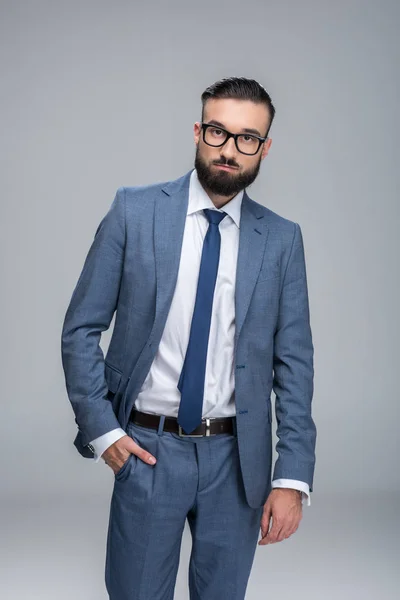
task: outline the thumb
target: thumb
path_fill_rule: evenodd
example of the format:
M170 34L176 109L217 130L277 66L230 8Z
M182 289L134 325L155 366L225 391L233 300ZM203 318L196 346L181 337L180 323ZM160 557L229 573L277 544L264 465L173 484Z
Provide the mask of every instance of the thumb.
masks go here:
M267 506L264 508L261 520L261 525L260 523L262 537L266 536L269 530L269 529L270 520L272 512L271 507L268 503Z

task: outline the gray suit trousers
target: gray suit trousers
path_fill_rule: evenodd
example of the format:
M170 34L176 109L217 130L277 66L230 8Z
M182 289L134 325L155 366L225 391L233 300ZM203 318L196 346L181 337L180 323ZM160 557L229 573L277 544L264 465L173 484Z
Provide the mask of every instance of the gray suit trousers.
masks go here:
M164 431L162 418L158 430L137 425L129 421L126 431L140 446L155 456L158 461L153 467L132 454L114 477L114 486L111 501L106 553L105 580L110 600L173 600L183 531L187 519L191 531L192 543L188 577L190 600L244 600L248 581L260 532L260 523L263 507L254 509L247 504L240 468L236 433L226 433L213 436L181 438L178 434Z

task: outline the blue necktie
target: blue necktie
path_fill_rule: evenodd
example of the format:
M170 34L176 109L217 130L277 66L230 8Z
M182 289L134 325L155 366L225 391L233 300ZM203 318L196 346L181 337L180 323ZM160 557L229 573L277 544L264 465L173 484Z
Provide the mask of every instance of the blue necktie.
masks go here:
M209 221L209 226L203 244L195 304L191 325L190 336L184 363L177 386L181 393L181 397L177 421L186 434L190 434L201 422L202 414L207 351L212 311L213 298L219 263L220 245L220 239L219 224L227 213L209 209L203 209L205 214Z

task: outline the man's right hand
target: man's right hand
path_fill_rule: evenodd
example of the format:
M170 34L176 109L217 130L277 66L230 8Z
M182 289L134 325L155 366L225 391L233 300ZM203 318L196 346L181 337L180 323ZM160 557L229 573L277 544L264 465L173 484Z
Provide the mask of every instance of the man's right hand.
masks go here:
M156 463L156 459L148 452L142 448L129 436L125 435L112 444L103 452L102 457L106 463L110 466L115 474L119 471L132 453L145 462L152 465Z

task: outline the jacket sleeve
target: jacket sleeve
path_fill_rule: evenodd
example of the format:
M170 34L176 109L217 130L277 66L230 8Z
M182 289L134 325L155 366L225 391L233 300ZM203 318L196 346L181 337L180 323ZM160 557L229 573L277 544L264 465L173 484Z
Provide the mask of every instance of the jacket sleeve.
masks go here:
M99 344L102 332L108 329L114 313L116 309L123 269L125 238L125 189L119 187L110 208L99 224L68 307L62 329L61 346L62 362L68 396L75 414L75 421L78 426L81 444L85 446L92 440L120 426L111 403L107 398L108 387L105 378L103 353Z
M315 462L316 428L311 413L314 371L313 366L313 356L314 352L310 322L305 259L301 229L298 223L294 223L294 234L281 291L278 321L274 337L273 388L276 398L275 406L278 441L276 445L278 456L274 468L273 479L289 478L307 482L312 492Z

